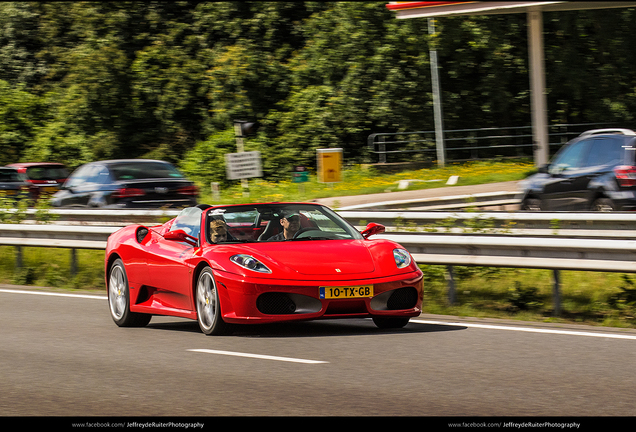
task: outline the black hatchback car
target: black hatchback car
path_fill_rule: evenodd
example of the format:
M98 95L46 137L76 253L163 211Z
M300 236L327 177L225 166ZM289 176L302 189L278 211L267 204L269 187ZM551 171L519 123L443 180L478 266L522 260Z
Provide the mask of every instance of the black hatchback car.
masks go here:
M567 211L625 211L636 210L636 133L628 129L598 129L588 131L567 143L559 150L550 163L539 168L538 172L520 183L522 210Z
M141 209L148 208L179 208L197 205L198 188L194 183L187 179L171 164L165 161L142 159L127 159L125 160L108 160L89 163L81 166L72 173L59 191L51 199L51 204L56 207L88 207Z

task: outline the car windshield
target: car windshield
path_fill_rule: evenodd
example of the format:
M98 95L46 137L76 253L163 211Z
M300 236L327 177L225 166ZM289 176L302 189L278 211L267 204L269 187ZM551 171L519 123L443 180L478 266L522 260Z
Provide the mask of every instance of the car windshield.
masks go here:
M109 166L111 173L116 180L130 180L139 179L162 178L183 178L183 175L173 166L167 163L155 162L142 162L136 161L134 162L126 162L114 164Z
M218 225L214 220L222 220L227 226L227 239L223 242L260 242L359 239L363 239L362 235L352 226L329 208L320 205L304 204L260 204L256 205L241 205L213 208L208 211L207 236L208 242L212 243L210 233L214 228L209 227Z
M202 210L197 207L189 207L184 209L183 209L175 219L171 226L170 231L183 230L187 234L197 238L199 237Z

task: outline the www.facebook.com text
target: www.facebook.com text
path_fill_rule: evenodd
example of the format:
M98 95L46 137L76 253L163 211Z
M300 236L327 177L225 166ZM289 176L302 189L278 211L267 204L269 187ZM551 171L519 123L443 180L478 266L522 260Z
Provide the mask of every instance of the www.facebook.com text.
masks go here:
M204 427L204 423L194 422L196 423L178 422L106 422L86 422L82 423L74 423L72 427L95 428L140 428L138 429L166 428L189 429L189 428L200 429Z
M478 427L511 428L552 428L569 429L573 428L577 429L580 427L580 423L573 422L565 423L543 422L461 422L459 423L448 423L449 427L454 427L458 428L465 427Z

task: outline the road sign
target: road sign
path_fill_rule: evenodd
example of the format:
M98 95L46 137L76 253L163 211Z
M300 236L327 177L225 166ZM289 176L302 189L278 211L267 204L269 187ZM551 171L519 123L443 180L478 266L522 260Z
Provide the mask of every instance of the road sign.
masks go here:
M292 182L295 183L307 182L309 179L308 177L309 173L304 166L296 166L294 171L292 173Z
M227 178L230 180L243 179L255 177L262 177L262 168L260 152L256 151L247 152L231 153L225 155L226 163L226 168Z
M318 181L324 183L333 183L342 181L342 148L332 148L330 149L317 149Z

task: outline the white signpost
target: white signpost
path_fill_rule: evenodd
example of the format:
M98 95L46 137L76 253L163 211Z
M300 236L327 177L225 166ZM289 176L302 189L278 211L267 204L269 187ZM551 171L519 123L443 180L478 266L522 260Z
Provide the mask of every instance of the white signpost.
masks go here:
M255 177L262 177L262 171L261 156L259 151L231 153L225 155L226 163L226 168L227 178L230 180L245 179Z

